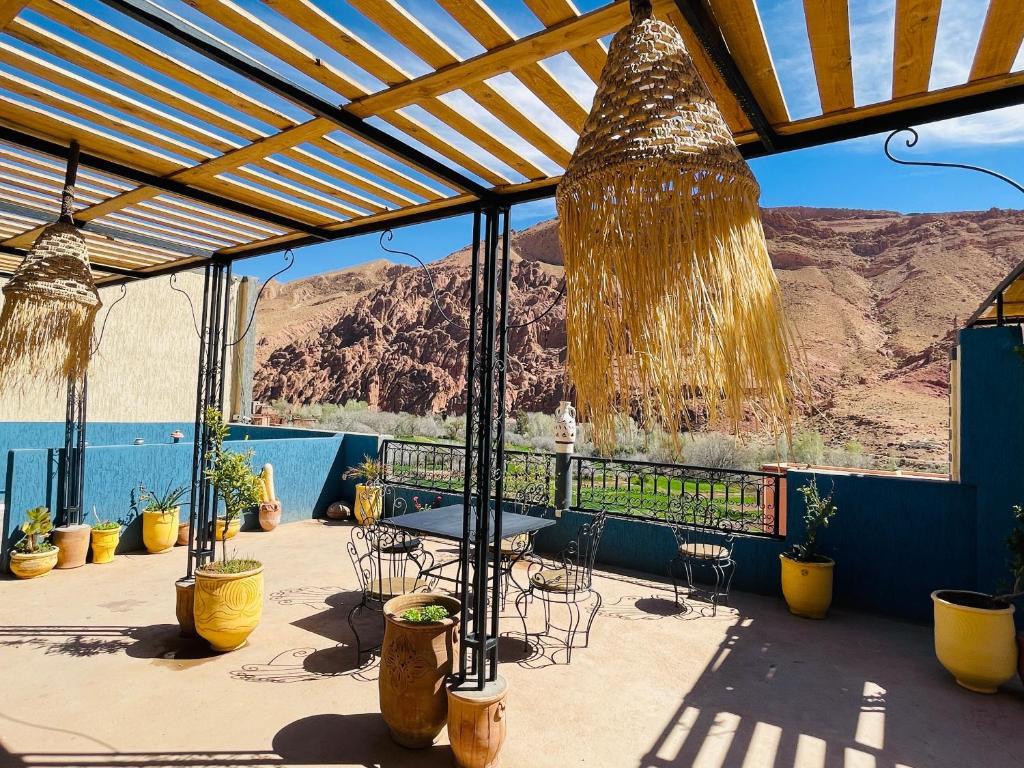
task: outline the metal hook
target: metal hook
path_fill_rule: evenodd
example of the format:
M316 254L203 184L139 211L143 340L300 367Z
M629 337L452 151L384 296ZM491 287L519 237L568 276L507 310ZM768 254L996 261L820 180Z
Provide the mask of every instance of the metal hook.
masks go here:
M184 290L177 287L176 282L177 273L172 273L169 278L170 286L172 290L180 293L185 296L189 306L195 332L198 339L202 341L202 334L199 329L192 300L189 294Z
M441 306L437 296L435 285L430 271L426 264L418 257L411 253L399 250L391 249L384 245L385 237L389 241L393 239L394 235L392 230L388 229L381 233L379 240L379 244L382 250L390 254L406 256L415 260L426 274L433 301L437 309L444 319L449 323L464 328L469 328L468 323L457 321L449 316Z
M544 311L534 318L528 321L521 323L508 325L509 329L517 329L529 326L539 321L549 314L557 305L565 295L566 285L566 280L563 278L562 284L555 299L552 302Z
M121 289L121 294L113 303L109 305L106 312L98 335L94 344L91 349L90 356L95 355L99 348L102 342L109 317L113 308L127 296L126 285L122 283L120 287Z
M1024 186L1012 179L995 171L982 167L968 164L928 161L914 161L897 158L891 152L889 147L890 143L898 134L906 132L911 134L910 138L906 139L905 144L908 148L912 148L917 144L919 137L918 133L914 128L906 127L894 131L887 137L884 143L884 153L892 161L898 164L909 166L923 166L945 168L953 168L976 171L1002 180L1024 194Z
M248 322L244 330L238 338L226 345L227 347L231 347L235 346L243 340L248 334L252 327L259 302L267 285L273 280L288 271L295 264L295 255L293 250L290 248L285 251L284 256L286 264L282 269L272 275L263 282L255 298Z

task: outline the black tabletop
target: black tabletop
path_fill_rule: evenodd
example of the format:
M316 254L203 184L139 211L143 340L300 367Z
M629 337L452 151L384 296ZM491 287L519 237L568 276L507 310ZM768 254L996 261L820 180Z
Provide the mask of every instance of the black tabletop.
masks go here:
M463 505L451 505L442 507L405 514L387 518L388 522L400 528L416 532L454 540L461 540L463 531ZM555 520L506 511L502 511L502 538L508 538L524 533L536 531L555 524ZM475 526L475 509L470 526Z

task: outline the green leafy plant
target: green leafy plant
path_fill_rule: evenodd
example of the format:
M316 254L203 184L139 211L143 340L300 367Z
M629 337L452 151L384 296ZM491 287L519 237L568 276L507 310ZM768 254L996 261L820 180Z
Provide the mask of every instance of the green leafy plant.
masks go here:
M822 497L817 487L816 476L812 475L811 481L807 483L798 489L805 501L805 511L804 515L805 531L803 541L795 544L785 555L794 560L801 562L824 562L828 559L818 553L817 537L820 529L828 526L831 520L838 512L833 502L834 490Z
M25 515L26 519L20 527L23 537L15 546L16 551L26 553L35 553L51 551L57 547L48 541L53 528L52 521L47 507L40 506L28 510Z
M233 557L220 562L213 562L202 566L203 570L210 573L231 574L241 573L259 568L263 563L255 559L242 557Z
M228 435L228 427L224 422L222 414L215 408L207 408L206 421L210 447L206 455L209 467L204 474L213 484L225 507L225 521L222 542L226 542L228 528L232 521L240 517L244 511L258 505L261 499L259 476L253 472L251 463L255 453L253 449L242 452L224 450L224 442ZM222 546L221 573L228 565L226 547Z
M96 507L92 506L92 514L96 522L91 525L92 529L101 531L119 529L120 527L120 523L112 520L104 520L100 518L96 511Z
M1015 520L1015 525L1007 539L1010 557L1010 566L1013 583L1010 593L998 596L994 599L1005 602L1024 597L1024 507L1016 504L1013 508Z
M146 511L166 513L171 512L180 506L181 500L186 494L187 490L185 486L173 487L169 482L163 494L147 490L146 486L141 486L140 500L146 503Z
M352 479L362 480L365 485L372 486L377 486L381 484L384 472L384 464L380 461L365 454L362 462L348 469L343 473L342 478L347 480Z
M400 618L411 623L437 623L449 618L449 612L447 608L441 605L434 604L421 607L416 607L408 609L401 614Z

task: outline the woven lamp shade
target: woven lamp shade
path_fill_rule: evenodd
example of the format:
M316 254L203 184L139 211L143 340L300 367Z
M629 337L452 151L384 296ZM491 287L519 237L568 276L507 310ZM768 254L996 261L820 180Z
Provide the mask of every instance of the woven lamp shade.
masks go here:
M0 320L0 389L4 391L35 384L81 379L87 370L94 319L101 304L90 270L86 241L70 218L70 201L65 215L44 229L12 278L2 289L4 300Z
M712 424L724 420L735 430L751 412L777 436L789 423L793 400L790 376L789 336L782 312L780 292L769 258L760 219L758 185L675 28L652 17L649 4L634 1L634 19L613 38L591 111L556 196L567 283L568 370L576 390L578 411L593 424L596 447L606 452L614 447L617 416L624 410L640 413L646 426L658 423L674 435L690 425L690 409L700 404Z

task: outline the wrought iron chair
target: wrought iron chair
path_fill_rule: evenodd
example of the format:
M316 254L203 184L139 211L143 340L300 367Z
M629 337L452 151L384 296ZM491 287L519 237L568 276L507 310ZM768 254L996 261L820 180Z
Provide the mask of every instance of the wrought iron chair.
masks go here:
M516 598L516 608L523 623L524 643L528 649L530 634L550 636L552 628L566 633L565 640L567 663L571 662L572 651L575 646L574 639L581 621L580 604L594 596L594 605L586 626L583 648L589 646L589 635L596 615L603 603L602 595L593 587L593 570L597 552L607 517L607 511L601 511L579 527L573 540L568 543L553 562L533 561L528 571L528 584ZM533 598L540 600L544 607L545 627L543 633L528 633L525 606ZM559 627L551 624L551 605L555 603L566 604L569 612L569 623L567 627Z
M351 608L346 619L356 639L357 660L361 659L364 653L372 653L380 649L380 643L364 649L355 622L356 615L366 609L381 613L383 618L383 605L393 597L430 589L429 582L420 578L421 571L432 564L433 558L417 539L416 546L411 546L405 532L392 525L386 520L380 520L371 525L353 527L347 549L356 572L362 594L360 602Z
M502 563L501 573L502 585L502 608L504 609L510 584L514 584L519 592L525 588L516 579L514 573L515 566L522 561L536 562L534 554L534 542L536 531L503 539L498 554ZM550 487L547 478L526 482L516 489L509 500L513 512L526 515L537 508L541 513L533 516L547 518L553 514L554 508L549 502ZM489 547L493 553L494 548L492 543Z
M676 542L676 553L668 567L669 575L672 579L676 603L679 604L678 566L682 566L690 592L695 592L693 574L694 568L703 568L712 570L715 580L714 589L710 593L712 605L712 615L716 615L719 601L728 597L736 564L733 558L733 548L735 536L742 526L727 516L724 504L716 504L709 499L684 492L681 496L672 500L665 519L670 523Z

